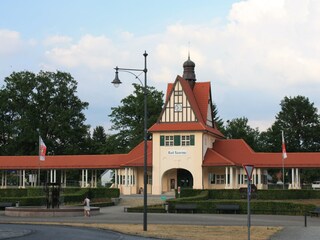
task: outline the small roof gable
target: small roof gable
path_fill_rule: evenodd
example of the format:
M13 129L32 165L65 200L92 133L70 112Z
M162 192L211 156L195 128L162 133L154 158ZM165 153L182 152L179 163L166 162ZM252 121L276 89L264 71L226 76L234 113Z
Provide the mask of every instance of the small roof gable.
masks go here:
M126 160L125 162L121 164L122 167L127 166L125 167L144 166L144 141L143 141L127 154L125 158ZM152 166L152 141L148 141L147 144L147 166L150 167Z
M254 160L253 159L254 152L248 144L242 139L226 139L222 140L218 139L219 140L216 140L213 146L213 150L222 155L233 162L237 165L241 165L244 163L248 163Z
M176 82L168 84L166 96L166 101L164 105L163 109L158 120L149 130L150 132L169 131L206 131L215 135L220 138L224 136L217 128L206 126L206 120L208 112L208 103L210 99L211 89L209 82L196 82L192 89L188 81L179 76L178 75L175 81ZM174 88L178 81L180 83L184 92L185 93L190 105L196 116L197 122L169 122L171 123L163 122L159 122L169 102L174 90Z
M220 154L212 149L208 149L206 153L204 158L203 165L204 166L208 167L209 166L234 166L235 164L235 163L231 161L224 156Z

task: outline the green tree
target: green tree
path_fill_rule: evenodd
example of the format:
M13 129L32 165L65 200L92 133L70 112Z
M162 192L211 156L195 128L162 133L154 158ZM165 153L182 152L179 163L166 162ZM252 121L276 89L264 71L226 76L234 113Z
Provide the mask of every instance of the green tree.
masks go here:
M46 143L49 155L86 153L88 150L88 142L90 138L89 131L89 126L84 124L85 116L83 112L88 106L88 102L83 102L76 96L77 88L77 83L70 74L58 71L56 73L52 72L46 72L40 71L38 75L28 71L13 73L4 79L5 85L0 92L0 99L6 101L1 101L0 110L2 114L1 119L1 136L0 155L34 155L38 154L38 135L40 134Z
M310 102L308 98L301 96L294 97L285 97L280 104L281 108L280 112L276 116L276 120L272 126L267 131L264 135L265 150L274 152L281 151L281 131L284 131L285 134L286 148L288 152L297 152L320 151L320 138L319 134L320 130L320 119L317 108Z
M222 119L218 116L218 111L217 107L215 103L214 102L212 107L214 108L212 109L215 125L216 123L216 126L218 129L219 130L224 134L225 134L224 123Z
M133 84L134 88L134 92L125 98L121 100L122 105L120 106L111 108L112 112L109 116L113 124L111 130L119 131L114 138L114 140L117 140L118 148L121 152L126 152L128 151L137 145L143 140L144 130L144 87L138 84ZM162 109L163 103L163 93L158 91L153 87L147 87L147 106L148 110L147 119L147 128L151 127L157 120L159 116Z
M244 139L249 145L250 146L255 150L257 149L257 141L259 136L259 132L258 129L254 129L249 126L248 123L248 119L244 117L240 118L236 118L230 121L229 120L226 122L225 133L224 133L226 138L231 139Z
M97 126L93 131L92 138L92 151L90 151L94 154L101 154L116 153L116 148L114 145L114 137L111 135L105 133L105 129L101 126Z
M276 116L276 120L268 130L260 134L259 143L262 151L271 152L280 152L282 141L281 131L284 131L287 152L307 152L320 151L320 139L319 135L320 129L320 124L318 111L314 104L309 101L309 99L303 96L298 96L294 97L285 97L280 104L281 108L280 112ZM310 182L319 179L320 175L320 171L315 169L303 169L301 172L301 182Z

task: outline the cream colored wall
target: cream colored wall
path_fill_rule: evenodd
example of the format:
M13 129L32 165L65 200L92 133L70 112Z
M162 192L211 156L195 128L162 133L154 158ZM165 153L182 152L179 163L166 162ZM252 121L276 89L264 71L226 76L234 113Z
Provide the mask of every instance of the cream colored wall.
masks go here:
M171 169L182 168L188 170L192 174L193 178L193 188L198 189L202 189L202 161L203 157L202 144L202 133L190 132L172 132L168 133L153 133L153 181L152 194L162 194L162 177L165 172ZM195 146L160 146L160 135L195 135ZM175 152L185 152L182 154L175 154Z
M203 155L203 160L204 158L204 157L208 148L212 148L213 146L214 141L215 143L215 138L212 136L207 134L203 134L203 143L202 147Z
M144 189L144 172L143 167L140 167L136 168L131 168L132 170L132 172L135 178L135 184L129 185L123 184L119 182L118 183L118 188L120 189L120 193L126 195L134 194L138 194L140 188ZM118 175L123 175L123 177L126 173L126 172L125 168L121 169L118 169ZM152 192L152 188L151 184L147 184L147 193L151 194ZM147 171L150 175L152 172L151 168L148 168Z

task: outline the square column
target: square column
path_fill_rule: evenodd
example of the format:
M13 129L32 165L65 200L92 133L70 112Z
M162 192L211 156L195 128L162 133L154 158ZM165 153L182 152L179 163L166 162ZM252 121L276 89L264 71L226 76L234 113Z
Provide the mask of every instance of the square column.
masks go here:
M114 170L115 180L115 188L118 188L118 170L116 169Z

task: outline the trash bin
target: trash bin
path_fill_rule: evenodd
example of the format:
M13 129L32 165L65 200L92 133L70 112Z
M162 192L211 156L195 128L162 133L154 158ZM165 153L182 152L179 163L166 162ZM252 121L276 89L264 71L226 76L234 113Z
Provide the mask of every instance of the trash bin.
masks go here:
M17 201L15 205L17 207L19 207L19 201Z

